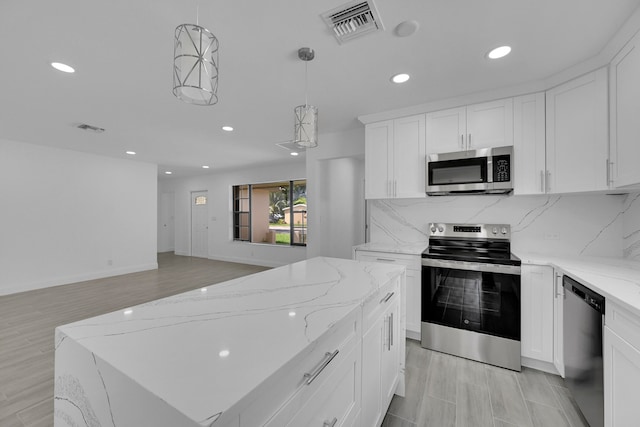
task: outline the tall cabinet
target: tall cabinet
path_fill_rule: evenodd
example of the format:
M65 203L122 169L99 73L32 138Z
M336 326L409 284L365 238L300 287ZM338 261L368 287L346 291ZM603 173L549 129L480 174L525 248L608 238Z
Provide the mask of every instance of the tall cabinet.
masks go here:
M425 197L425 114L418 115L368 124L365 128L365 195L366 199L389 198L408 198Z

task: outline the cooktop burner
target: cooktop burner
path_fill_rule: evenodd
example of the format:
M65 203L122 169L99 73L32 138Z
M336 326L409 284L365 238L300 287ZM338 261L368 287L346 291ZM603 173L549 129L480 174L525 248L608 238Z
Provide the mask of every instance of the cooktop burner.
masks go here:
M521 265L521 260L510 252L510 226L503 224L459 224L431 223L430 230L429 246L422 254L423 258L441 259L509 265Z

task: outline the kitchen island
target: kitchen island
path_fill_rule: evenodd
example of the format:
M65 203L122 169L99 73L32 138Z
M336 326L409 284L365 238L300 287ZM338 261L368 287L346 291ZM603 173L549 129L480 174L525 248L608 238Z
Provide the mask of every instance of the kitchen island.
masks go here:
M55 337L55 383L54 414L55 426L226 426L289 425L319 416L339 425L357 425L362 413L385 412L390 400L380 382L389 377L387 389L404 391L404 315L390 308L399 307L405 282L405 267L330 258L315 258L59 327ZM385 360L393 360L382 374L369 370L380 369ZM321 411L337 407L335 417ZM388 351L394 358L374 353ZM377 395L370 392L376 387L383 389Z

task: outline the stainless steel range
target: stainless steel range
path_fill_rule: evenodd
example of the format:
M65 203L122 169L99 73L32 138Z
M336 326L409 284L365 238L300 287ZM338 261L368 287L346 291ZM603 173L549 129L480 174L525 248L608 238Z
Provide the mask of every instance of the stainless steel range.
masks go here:
M521 370L520 319L521 261L510 252L510 226L503 224L460 224L432 223L430 227L429 247L422 253L422 307L421 342L423 347L519 371Z

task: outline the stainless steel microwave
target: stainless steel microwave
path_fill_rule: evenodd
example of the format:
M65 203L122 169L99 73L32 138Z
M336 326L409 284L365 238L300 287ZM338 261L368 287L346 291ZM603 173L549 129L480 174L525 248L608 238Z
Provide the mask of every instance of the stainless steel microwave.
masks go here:
M431 195L464 194L500 194L507 193L513 190L513 146L505 146L456 152L432 154L427 156L426 179L426 194Z

